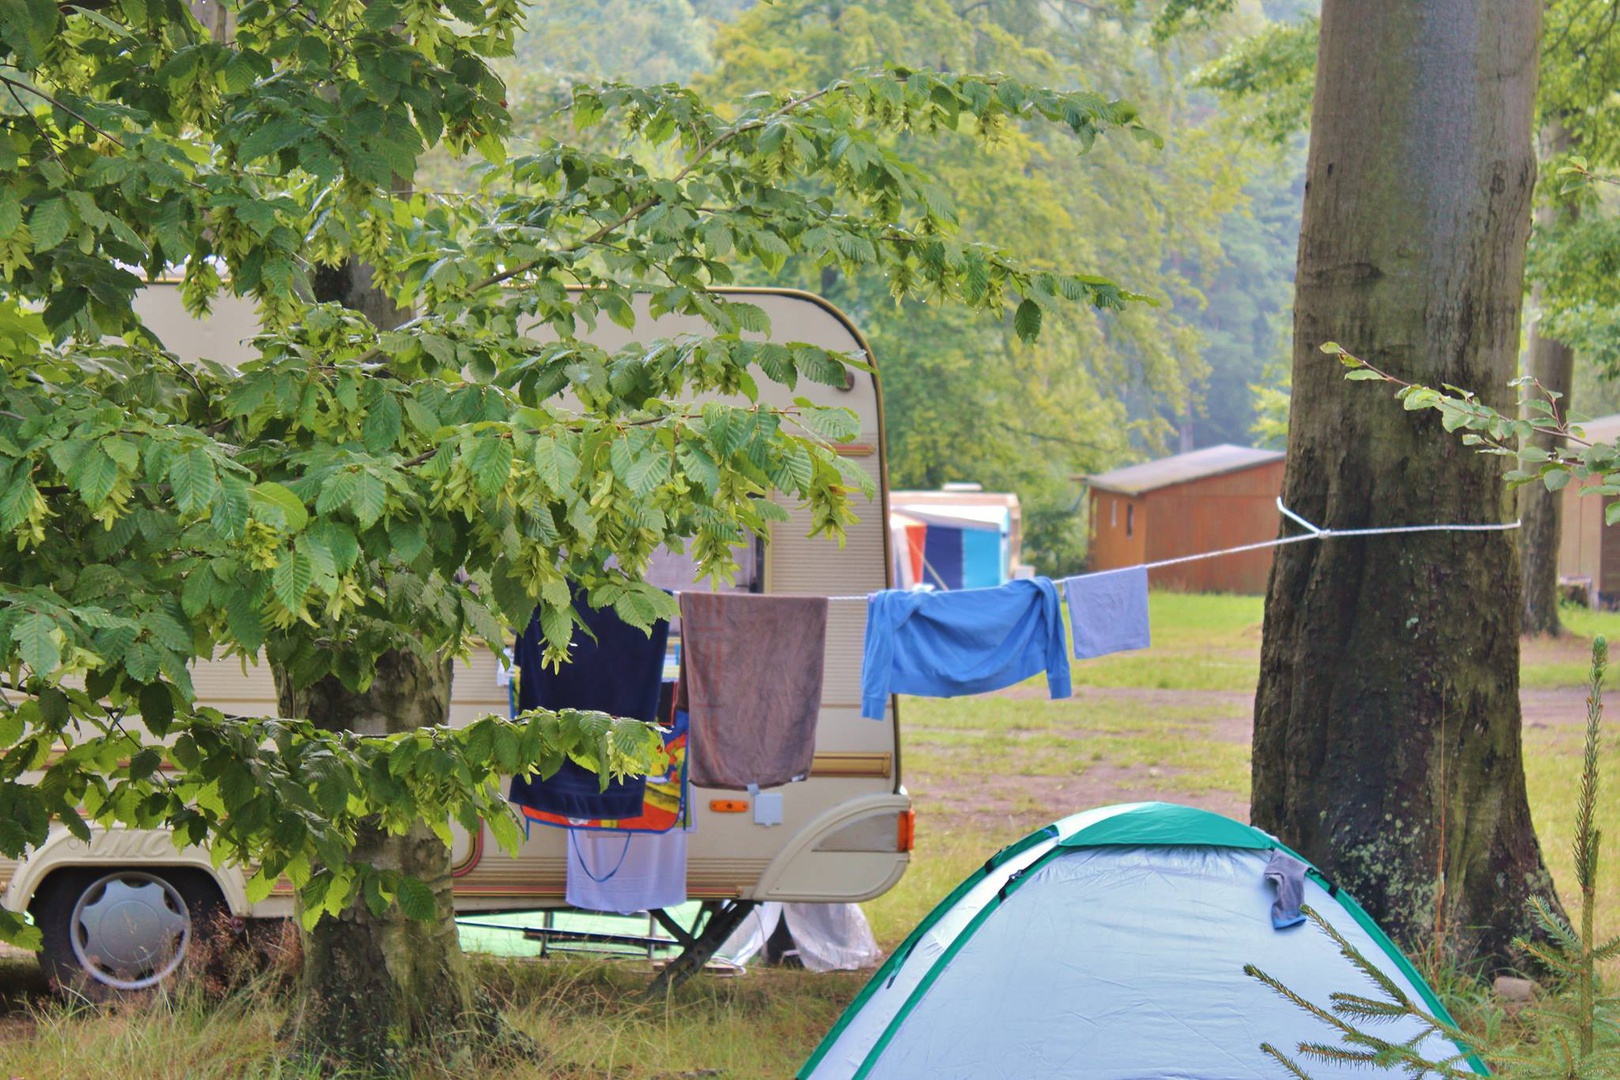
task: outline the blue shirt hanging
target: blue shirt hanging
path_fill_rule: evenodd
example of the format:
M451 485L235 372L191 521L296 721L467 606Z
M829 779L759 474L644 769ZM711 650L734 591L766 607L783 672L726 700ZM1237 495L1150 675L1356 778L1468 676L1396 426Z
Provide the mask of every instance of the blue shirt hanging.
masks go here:
M537 708L598 711L625 718L647 721L656 720L669 625L665 620L655 624L651 635L622 621L612 608L593 609L582 591L575 589L573 601L595 639L576 627L568 662L554 670L543 663L544 642L537 611L517 641L514 654L519 673L517 704L520 711ZM566 758L558 772L548 779L513 777L510 800L535 810L576 819L614 819L634 817L642 813L646 778L634 777L611 782L602 791L598 775Z
M869 597L862 679L862 716L881 720L890 693L945 697L985 692L1009 686L1045 670L1051 698L1071 695L1070 675L1058 590L1048 578L1032 578L992 588L939 592L885 590Z

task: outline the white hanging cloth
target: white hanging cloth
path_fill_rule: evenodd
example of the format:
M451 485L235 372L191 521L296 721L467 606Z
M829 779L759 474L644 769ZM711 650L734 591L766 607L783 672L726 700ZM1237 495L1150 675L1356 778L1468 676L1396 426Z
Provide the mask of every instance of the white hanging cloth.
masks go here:
M860 970L875 967L882 956L863 911L856 903L784 903L768 902L756 907L720 948L719 955L741 966L760 953L780 922L785 920L801 963L809 971Z

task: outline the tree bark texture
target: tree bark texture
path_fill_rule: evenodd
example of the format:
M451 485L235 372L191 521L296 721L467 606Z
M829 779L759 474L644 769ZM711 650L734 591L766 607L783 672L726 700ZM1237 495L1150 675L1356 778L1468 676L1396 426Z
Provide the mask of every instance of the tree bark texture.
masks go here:
M487 1024L455 928L448 847L421 824L403 836L390 836L377 829L363 828L354 853L355 860L416 877L433 888L439 917L431 921L408 920L396 905L378 917L359 899L335 917L323 917L304 938L303 1011L296 1028L297 1041L312 1057L336 1060L387 1073L409 1065L403 1051L479 1029ZM449 714L452 669L449 660L425 661L414 653L393 650L379 660L374 683L364 692L351 691L331 675L308 687L294 687L277 671L278 705L285 715L307 717L322 729L387 734L445 722Z
M1528 484L1519 489L1519 516L1523 523L1519 536L1523 582L1524 634L1558 636L1563 631L1558 616L1558 572L1563 496L1561 492L1550 492L1541 484ZM1538 320L1529 328L1527 371L1547 390L1564 395L1556 404L1562 414L1568 415L1573 381L1574 352L1568 345L1544 334ZM1575 220L1580 209L1573 199L1564 199L1561 204L1545 204L1536 210L1536 224L1544 229ZM1544 143L1549 157L1571 150L1571 139L1564 126L1553 119L1544 128ZM1562 443L1562 439L1537 433L1526 443L1550 451ZM1540 313L1543 289L1539 283L1532 288L1531 309Z
M1407 413L1378 386L1343 381L1341 365L1318 350L1330 340L1409 381L1467 386L1499 410L1512 409L1525 251L1535 164L1531 135L1540 12L1537 0L1325 0L1296 286L1293 393L1284 498L1304 518L1331 528L1502 521L1509 517L1503 458L1478 454L1442 429L1435 413ZM1520 746L1518 559L1510 532L1442 532L1288 545L1277 550L1266 605L1252 772L1252 820L1313 860L1407 946L1497 962L1510 956L1512 937L1530 927L1526 899L1552 893L1528 811Z

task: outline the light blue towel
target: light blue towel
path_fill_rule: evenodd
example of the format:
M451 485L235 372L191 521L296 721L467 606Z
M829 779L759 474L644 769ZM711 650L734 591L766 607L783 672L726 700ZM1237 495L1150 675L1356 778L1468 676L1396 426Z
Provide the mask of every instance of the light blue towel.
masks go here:
M1069 609L1075 658L1087 659L1115 652L1148 648L1151 644L1148 608L1148 574L1145 566L1072 577L1063 582Z
M862 716L881 720L890 693L945 697L985 692L1012 685L1045 670L1051 698L1071 695L1070 676L1057 588L1048 578L1017 580L1000 587L943 592L881 591L869 597L862 679Z

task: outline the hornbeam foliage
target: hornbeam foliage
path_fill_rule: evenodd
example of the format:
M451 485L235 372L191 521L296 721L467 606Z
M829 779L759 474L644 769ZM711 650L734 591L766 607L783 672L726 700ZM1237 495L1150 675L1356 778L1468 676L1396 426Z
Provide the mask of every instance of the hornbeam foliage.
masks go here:
M578 619L570 584L639 627L674 613L672 599L639 579L657 546L685 548L709 577L734 573L733 546L785 519L784 502L809 507L815 530L839 538L870 479L833 449L858 430L848 410L761 404L757 381L841 383L864 359L770 338L762 309L719 291L743 264L774 268L794 254L888 280L894 295L963 303L1034 338L1048 306L1071 300L1114 309L1135 298L1102 278L1023 266L993 246L957 237L949 197L888 149L894 132L968 131L991 141L1010 125L1050 123L1073 132L1078 150L1114 129L1151 140L1129 107L1088 93L1047 91L1015 80L886 68L720 111L681 88L581 87L559 105L593 146L622 145L618 155L547 141L534 154L506 159L504 91L485 61L508 50L518 14L514 0L226 0L206 28L180 0L113 0L80 6L21 0L0 8L0 459L0 855L19 856L58 820L83 837L92 823L164 828L254 868L252 896L289 877L312 920L354 899L430 917L433 898L422 884L348 860L362 820L391 830L489 819L509 847L520 837L497 785L501 774L554 771L567 755L610 776L651 771L662 753L652 728L595 714L543 712L378 738L332 733L294 719L228 717L197 705L188 665L219 655L272 664L294 688L331 676L362 690L390 650L436 659L504 638L538 606L549 658L560 661ZM131 301L147 280L178 276L188 309L201 315L222 292L253 298L261 316L255 359L237 368L179 359L139 318ZM318 269L361 265L409 319L383 331L358 312L311 301ZM411 190L417 156L434 144L481 152L489 165L480 191L462 196ZM667 312L692 317L704 331L607 350L579 337L602 317L627 328Z
M1448 385L1438 389L1408 382L1354 355L1335 342L1320 345L1321 351L1341 360L1347 380L1383 382L1397 387L1395 395L1408 412L1437 412L1446 433L1461 432L1460 440L1480 453L1517 458L1517 467L1503 475L1510 487L1539 482L1549 491L1560 491L1573 480L1597 480L1582 487L1580 494L1603 497L1620 495L1620 445L1589 441L1580 420L1572 418L1561 402L1562 394L1547 390L1530 375L1511 381L1520 392L1520 416L1506 415L1480 402L1474 391ZM1559 444L1550 449L1530 444L1530 437L1538 433L1555 437ZM1620 503L1605 507L1605 525L1620 523Z

